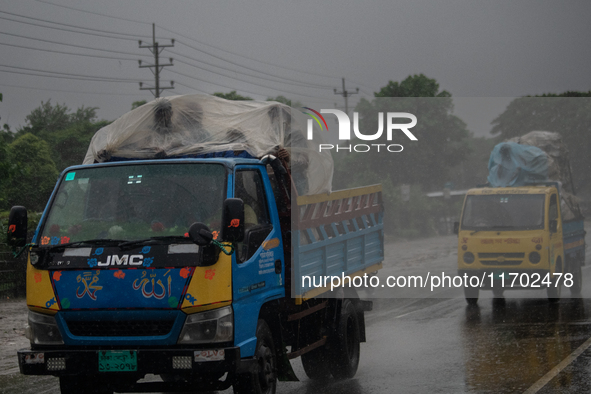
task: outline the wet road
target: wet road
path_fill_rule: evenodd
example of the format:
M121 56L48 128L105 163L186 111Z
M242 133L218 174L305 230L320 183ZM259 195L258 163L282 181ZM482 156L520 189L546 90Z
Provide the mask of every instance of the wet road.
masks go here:
M442 290L436 294L438 298L375 299L373 311L366 314L368 343L362 344L361 362L356 378L344 381L315 382L307 379L299 360L293 360L294 370L302 382L280 382L277 393L346 393L350 394L399 392L408 393L440 392L467 393L582 393L591 391L591 262L589 258L583 272L583 299L569 298L569 291L563 288L563 297L557 304L551 304L544 298L531 299L532 293L525 291L506 292L504 299L482 298L476 306L468 306L459 290ZM455 261L455 245L452 237L431 242L428 247L419 248L411 243L407 247L418 252L403 253L406 249L396 246L396 250L400 251L397 267L385 267L384 273L421 271L424 263L432 269L451 268ZM57 379L49 377L26 377L16 374L0 376L0 393L59 393Z

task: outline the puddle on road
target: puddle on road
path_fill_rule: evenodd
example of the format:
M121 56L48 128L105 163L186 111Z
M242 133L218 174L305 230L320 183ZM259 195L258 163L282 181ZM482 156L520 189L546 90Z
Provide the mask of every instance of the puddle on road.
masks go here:
M504 393L523 392L573 352L591 336L591 327L587 324L572 324L576 323L587 323L591 309L591 300L566 299L556 304L550 304L544 300L531 299L527 300L494 300L491 307L466 306L465 319L462 331L464 349L465 383L468 391ZM571 386L572 382L583 379L589 382L590 373L588 368L567 368L562 373L561 379L552 380L545 389L559 389Z

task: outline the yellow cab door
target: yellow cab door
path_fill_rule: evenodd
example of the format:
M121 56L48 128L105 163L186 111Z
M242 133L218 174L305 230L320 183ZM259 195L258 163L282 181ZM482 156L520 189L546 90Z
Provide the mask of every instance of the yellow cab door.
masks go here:
M549 231L548 254L550 272L552 273L564 271L563 242L562 223L558 197L557 193L552 193L549 200L547 220L547 224Z

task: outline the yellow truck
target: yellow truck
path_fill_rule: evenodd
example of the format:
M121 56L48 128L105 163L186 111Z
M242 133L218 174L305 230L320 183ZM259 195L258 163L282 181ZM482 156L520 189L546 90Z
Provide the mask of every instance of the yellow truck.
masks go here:
M462 276L467 275L468 279L464 288L466 300L471 304L477 303L480 290L492 290L495 296L500 297L505 289L533 289L546 288L549 300L553 301L559 299L562 285L568 286L573 294L579 294L582 286L581 277L581 267L584 263L585 250L583 222L583 218L567 221L562 220L557 185L549 185L496 188L485 187L469 190L465 199L460 221L456 226L458 237L458 273Z

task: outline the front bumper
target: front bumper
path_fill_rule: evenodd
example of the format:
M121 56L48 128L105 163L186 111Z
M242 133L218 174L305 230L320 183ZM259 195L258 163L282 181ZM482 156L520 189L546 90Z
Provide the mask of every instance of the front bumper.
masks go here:
M161 390L173 388L182 390L184 386L190 387L191 382L199 381L209 386L213 390L223 390L229 387L232 383L236 374L252 371L256 364L256 360L240 358L240 348L236 347L218 348L212 347L218 356L212 361L203 361L203 349L157 349L129 348L125 350L135 351L137 355L137 370L125 372L99 372L99 353L103 349L92 349L74 350L70 349L52 350L39 350L23 349L18 351L18 360L21 373L27 375L82 376L90 378L98 378L102 381L108 382L113 387L121 387L117 384L126 384L127 389L137 386L146 391ZM135 384L136 380L140 379L147 374L178 376L184 378L171 383L162 382L144 383ZM219 359L220 350L224 354L223 359ZM223 381L217 380L227 373Z

